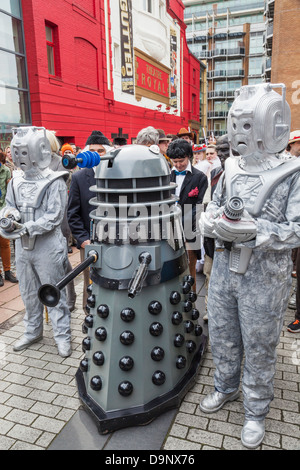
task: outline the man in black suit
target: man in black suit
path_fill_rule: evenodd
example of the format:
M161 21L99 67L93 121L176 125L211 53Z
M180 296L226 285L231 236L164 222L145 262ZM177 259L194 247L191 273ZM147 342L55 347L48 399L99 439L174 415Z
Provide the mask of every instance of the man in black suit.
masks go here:
M90 169L83 169L73 173L69 192L68 209L67 213L69 225L73 236L76 240L78 249L80 249L81 262L85 257L85 246L90 244L90 219L89 214L94 208L89 201L96 195L90 191L90 187L96 184L94 169ZM103 155L111 148L109 140L99 131L93 131L89 138L87 139L86 146L89 146L89 150L98 152L100 156ZM84 272L83 310L85 309L87 296L87 288L89 284L89 269L87 268Z
M171 181L176 182L178 186L175 191L176 196L178 196L180 205L182 210L182 215L183 225L186 236L190 273L195 278L194 290L196 290L196 263L198 253L201 257L200 251L201 249L199 236L189 234L192 228L193 232L198 232L198 228L197 205L201 204L208 185L207 178L204 173L193 167L191 163L193 155L192 145L187 141L183 139L177 139L169 144L167 155L171 159L174 167L171 172Z

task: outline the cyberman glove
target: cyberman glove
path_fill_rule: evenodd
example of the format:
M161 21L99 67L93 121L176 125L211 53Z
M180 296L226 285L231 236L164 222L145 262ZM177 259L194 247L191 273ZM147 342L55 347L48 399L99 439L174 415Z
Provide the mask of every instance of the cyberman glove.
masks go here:
M224 216L217 219L214 224L214 228L213 232L214 236L224 241L231 242L240 243L252 240L256 237L257 229L256 223L254 219L244 210L243 216L237 221L233 221Z
M208 210L202 213L199 222L199 226L202 237L216 238L217 236L214 231L216 222L219 218L220 216L223 212L223 208L214 209L210 210L208 206Z
M19 211L16 208L12 207L5 206L0 212L0 219L10 217L17 221L18 221L21 219L21 215Z
M10 217L12 216L0 219L0 235L4 238L11 240L14 240L19 238L28 233L26 226L15 221L13 217Z

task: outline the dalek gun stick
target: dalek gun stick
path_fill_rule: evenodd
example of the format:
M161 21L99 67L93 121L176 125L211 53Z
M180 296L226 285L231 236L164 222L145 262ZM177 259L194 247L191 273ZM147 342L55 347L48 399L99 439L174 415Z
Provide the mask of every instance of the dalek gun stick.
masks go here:
M90 250L87 258L64 277L56 285L46 284L42 285L39 289L38 294L39 299L45 306L49 307L53 307L57 305L59 301L60 297L60 291L70 282L88 267L94 263L98 260L98 254L95 250Z
M140 264L129 286L128 293L129 298L134 298L137 293L141 290L143 286L143 282L145 278L147 273L148 267L152 259L151 255L147 252L144 252L140 254L139 258Z

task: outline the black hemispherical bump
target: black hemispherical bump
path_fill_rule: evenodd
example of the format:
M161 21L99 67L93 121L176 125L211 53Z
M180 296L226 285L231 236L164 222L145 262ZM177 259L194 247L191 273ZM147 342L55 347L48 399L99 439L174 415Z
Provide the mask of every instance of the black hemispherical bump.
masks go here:
M190 275L186 275L186 277L185 275L183 279L186 283L187 282L192 286L193 286L195 281L193 277Z
M109 313L109 308L106 304L102 304L97 307L97 313L99 317L104 319L108 317Z
M93 326L93 316L91 315L87 315L85 318L84 322L87 328L92 328Z
M151 358L155 361L161 361L164 357L165 354L163 349L160 347L154 347L151 352Z
M170 302L173 306L174 305L178 304L181 300L181 296L179 292L177 291L172 291L170 295Z
M150 314L154 315L158 315L162 310L162 306L160 302L156 301L151 301L148 307L148 310Z
M184 339L183 335L179 334L176 334L174 338L174 346L177 347L181 347L183 345L184 341Z
M197 294L195 292L191 291L188 296L188 298L192 303L196 302L197 298Z
M133 309L131 308L125 308L121 311L120 315L121 319L125 322L129 322L133 321L135 317L135 313Z
M92 284L89 284L86 290L88 294L92 294L92 290L93 288Z
M176 367L179 369L181 369L185 367L186 366L186 362L187 362L185 357L181 355L179 355L176 360Z
M88 314L90 313L90 308L86 303L85 309L84 309L87 315Z
M194 323L192 321L188 320L184 322L185 330L187 333L191 333L194 329Z
M100 376L93 376L90 381L90 385L93 390L97 391L101 390L102 386L102 380Z
M152 382L156 385L160 385L164 384L164 383L166 379L165 373L161 371L157 370L157 372L156 370L152 376Z
M163 330L163 327L159 322L155 322L151 324L149 328L149 331L152 336L158 336L162 334Z
M120 336L120 342L124 345L131 345L134 341L134 336L133 332L127 330L123 332L122 332Z
M94 308L95 306L95 295L90 295L87 299L87 304L90 308Z
M132 369L134 365L134 360L129 356L125 356L120 359L119 364L120 369L124 371L128 371Z
M192 310L191 315L191 319L193 320L197 320L199 318L200 314L199 310L195 308L193 309Z
M188 312L192 309L193 305L192 305L191 301L187 300L188 301L184 301L183 306L183 308L184 312Z
M124 381L120 383L118 387L118 391L120 394L121 395L125 397L130 396L133 391L133 386L131 382L127 381Z
M189 353L193 353L196 349L196 343L194 341L190 340L186 342L186 348Z
M95 332L95 336L98 341L105 341L107 337L107 332L105 328L103 327L98 327Z
M93 360L94 364L98 366L102 366L104 363L105 359L104 355L102 351L96 351L93 355Z
M182 286L182 290L183 294L188 294L190 292L191 288L191 287L190 283L186 282L183 282Z
M196 325L195 330L195 336L201 336L203 331L202 327L200 325Z
M79 367L82 372L87 372L88 368L88 360L89 359L85 358L81 360L80 365Z
M82 344L82 348L83 352L84 352L91 349L91 338L89 337L87 337L83 339Z
M176 311L172 313L172 319L171 317L172 324L177 325L178 325L182 322L183 318L182 314L181 313L181 312Z

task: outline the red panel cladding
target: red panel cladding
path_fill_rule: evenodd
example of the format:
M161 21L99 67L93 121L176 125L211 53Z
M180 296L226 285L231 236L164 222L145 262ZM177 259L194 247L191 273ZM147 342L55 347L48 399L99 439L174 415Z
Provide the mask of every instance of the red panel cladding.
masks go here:
M184 49L182 54L185 58L184 67L183 89L184 111L180 117L162 112L114 101L112 74L110 74L111 90L108 89L106 50L105 19L104 2L76 0L48 0L44 2L37 0L22 0L32 115L32 123L56 131L58 137L72 137L76 144L83 147L92 130L99 129L109 138L121 128L123 132L129 135L128 142L135 138L140 129L150 125L162 129L167 133L176 134L180 128L189 126L189 120L195 118L191 113L191 93L197 93L196 100L199 104L199 86L194 86L191 92L190 75L191 63L195 63L199 74L200 66L196 59L189 53L185 38L183 41ZM45 27L45 20L57 26L58 30L61 71L60 77L50 77L48 72ZM112 72L112 51L111 36L109 30L109 67ZM178 4L177 15L184 15L180 0L169 0ZM110 30L110 15L115 15L110 11L108 2L108 29ZM94 2L94 15L90 9Z
M75 68L76 72L76 79L78 85L86 86L97 90L99 89L98 70L98 54L97 49L94 45L82 38L75 38L76 60Z

